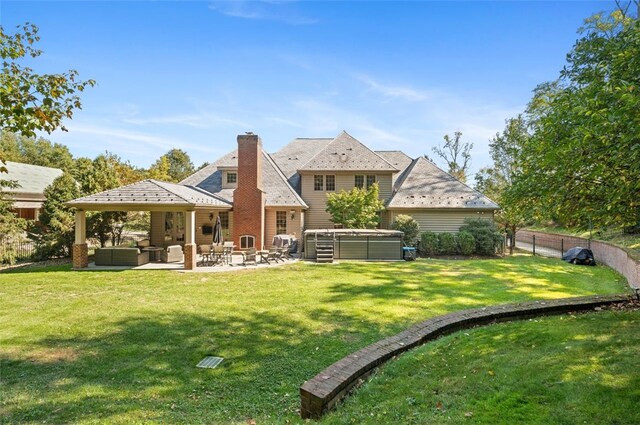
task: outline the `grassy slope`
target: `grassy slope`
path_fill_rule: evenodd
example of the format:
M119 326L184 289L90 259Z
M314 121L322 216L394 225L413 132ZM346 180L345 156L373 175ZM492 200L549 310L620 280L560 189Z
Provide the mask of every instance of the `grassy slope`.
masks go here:
M148 421L196 423L244 423L251 418L271 424L297 420L299 385L339 358L385 336L391 335L424 318L464 308L522 300L625 291L622 278L606 267L577 268L558 261L523 256L500 260L446 261L420 261L413 263L349 263L325 266L298 264L282 268L234 273L189 274L161 271L73 272L61 267L29 272L0 274L0 422L37 422L124 423ZM226 359L216 370L195 369L195 364L205 355L219 355Z
M419 348L398 358L379 370L371 380L324 420L324 424L412 424L471 423L475 424L518 423L549 425L556 424L623 424L640 423L640 411L636 408L640 397L640 377L637 354L640 350L640 312L608 312L540 318L524 322L506 323L460 332Z

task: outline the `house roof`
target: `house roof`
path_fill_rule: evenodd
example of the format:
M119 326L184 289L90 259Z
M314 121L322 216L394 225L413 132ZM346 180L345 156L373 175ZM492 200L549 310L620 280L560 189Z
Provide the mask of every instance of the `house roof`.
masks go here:
M300 192L300 176L297 171L300 167L308 162L331 142L334 138L296 138L282 148L277 152L270 155L287 179L289 183L296 191Z
M415 159L398 184L398 189L388 203L387 208L426 208L430 209L449 208L488 209L494 210L500 208L497 204L488 198L439 168L434 164L423 157Z
M16 181L20 186L16 188L3 188L3 192L11 193L12 195L21 193L28 194L43 194L46 187L50 185L56 178L63 174L63 171L59 169L28 164L6 161L7 174L2 175L2 180Z
M391 150L387 151L374 151L401 172L397 173L394 173L392 179L392 185L396 186L395 185L396 181L402 176L404 172L412 163L413 159L401 151L395 150Z
M83 209L98 208L102 210L112 208L119 210L126 208L132 209L136 207L141 208L156 206L191 207L200 206L225 207L231 208L231 203L221 198L196 187L159 181L152 179L148 179L136 183L68 201L67 205Z
M314 156L305 164L300 167L298 171L384 171L393 172L399 170L379 155L367 147L344 131L343 131Z
M307 205L293 188L289 184L286 177L278 167L270 156L263 151L262 173L263 185L263 189L265 193L265 206L270 207L297 207L308 208ZM236 167L238 159L236 150L224 156L217 161L183 180L180 184L191 185L214 194L230 203L233 203L233 193L235 189L222 188L222 173L221 168Z

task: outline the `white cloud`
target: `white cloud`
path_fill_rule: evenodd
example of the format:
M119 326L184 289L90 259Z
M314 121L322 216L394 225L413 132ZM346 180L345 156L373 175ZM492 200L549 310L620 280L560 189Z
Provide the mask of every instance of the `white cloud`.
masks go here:
M237 120L226 118L213 113L203 113L199 114L182 114L165 116L149 117L129 117L122 120L128 124L143 125L173 125L175 124L204 129L224 126L246 127L249 125Z
M279 21L291 25L312 25L317 23L317 20L300 15L291 5L295 2L287 1L263 1L227 0L219 0L211 3L209 7L224 15L242 19Z
M367 90L377 93L390 98L398 98L409 101L423 101L432 98L433 94L427 91L415 89L407 86L391 85L386 85L381 83L366 75L361 74L354 77L358 80L365 84L368 88Z

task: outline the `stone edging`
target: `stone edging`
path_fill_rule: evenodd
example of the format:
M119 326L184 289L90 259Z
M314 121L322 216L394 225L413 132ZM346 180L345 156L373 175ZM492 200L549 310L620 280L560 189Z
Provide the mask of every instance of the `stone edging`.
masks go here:
M303 418L318 418L330 409L375 368L396 355L429 341L456 331L489 323L571 312L591 310L601 306L628 301L633 298L629 293L605 296L592 296L508 304L460 311L432 318L415 325L400 333L372 344L336 362L305 383L300 387L301 407L300 413Z

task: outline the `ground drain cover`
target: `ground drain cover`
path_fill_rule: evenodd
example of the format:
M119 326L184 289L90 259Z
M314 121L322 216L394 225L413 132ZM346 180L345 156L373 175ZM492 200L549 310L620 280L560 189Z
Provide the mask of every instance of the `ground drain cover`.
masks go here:
M199 362L196 366L196 367L201 368L210 368L212 369L217 367L223 360L221 357L207 356Z

